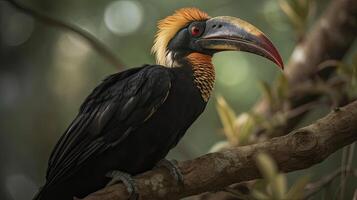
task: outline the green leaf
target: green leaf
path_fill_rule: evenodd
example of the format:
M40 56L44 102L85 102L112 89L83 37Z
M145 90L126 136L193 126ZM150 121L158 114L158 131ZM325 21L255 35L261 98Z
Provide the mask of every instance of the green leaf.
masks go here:
M285 199L284 197L287 191L287 183L286 176L283 174L277 174L273 180L272 179L271 186L272 192L274 199L278 199L281 200Z
M291 187L286 196L286 199L297 199L295 200L303 199L304 191L304 189L308 183L310 178L308 177L310 176L303 176L295 182L293 186Z
M277 82L277 95L279 102L278 100L278 104L279 104L283 103L286 98L287 98L289 89L288 91L289 86L288 81L285 75L283 74L281 74L278 79Z
M254 183L253 187L255 190L259 190L260 191L265 190L268 184L268 181L264 179L257 179Z
M230 145L228 141L220 141L216 143L210 148L209 153L217 152L227 148L231 146Z
M262 91L264 97L268 99L268 102L271 107L273 107L274 99L272 91L270 86L267 82L263 81L261 81L260 80L259 85Z
M285 0L279 0L279 5L281 9L286 15L289 18L290 22L295 29L300 33L304 26L304 21L301 16L300 17L297 11L297 7Z
M259 169L265 179L267 179L267 181L272 182L277 174L277 168L275 163L269 155L265 153L259 153L256 158L256 162Z
M356 53L353 58L352 65L351 64L352 68L352 79L351 83L352 87L353 87L357 86L357 53Z
M258 200L270 200L271 198L265 193L257 190L253 190L252 192L252 196Z
M237 136L239 145L244 145L248 144L250 135L251 135L256 124L254 118L248 113L243 113L237 118L236 123L236 127L238 128L237 132L238 134Z
M315 5L315 0L278 0L278 3L282 11L287 17L291 25L296 32L296 34L299 38L305 34L309 18L313 10L313 6Z
M230 107L222 96L217 96L217 102L216 107L221 121L223 126L225 135L227 139L232 145L236 145L238 144L238 140L235 136L235 123L236 115L232 108Z

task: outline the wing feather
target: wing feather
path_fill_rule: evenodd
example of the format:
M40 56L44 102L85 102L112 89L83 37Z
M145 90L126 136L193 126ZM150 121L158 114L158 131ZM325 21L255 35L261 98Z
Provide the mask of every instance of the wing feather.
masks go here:
M50 157L48 167L46 179L48 184L52 184L62 178L70 176L75 170L80 168L89 158L97 156L113 146L118 145L140 124L147 120L160 106L165 101L171 86L171 81L167 69L160 66L151 66L147 65L140 68L136 68L112 75L103 81L85 100L80 109L79 113L56 145Z

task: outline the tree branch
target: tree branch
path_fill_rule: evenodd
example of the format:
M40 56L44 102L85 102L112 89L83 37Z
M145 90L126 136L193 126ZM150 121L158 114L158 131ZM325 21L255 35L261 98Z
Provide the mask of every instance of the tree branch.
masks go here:
M320 64L329 60L341 60L353 43L357 35L357 2L354 0L342 0L334 1L332 0L325 12L315 24L312 29L296 47L294 50L284 73L288 82L288 96L285 103L289 105L289 111L311 102L315 101L324 94L317 94L312 90L314 86L314 79L318 76L323 79L328 79L332 73L326 73L320 74L318 68ZM252 109L256 114L270 119L276 111L271 106L267 97L263 97ZM307 112L303 112L296 116L287 119L287 122L282 126L277 128L276 132L281 132L276 135L281 135L290 131L297 125ZM259 130L260 133L266 130ZM345 104L345 101L339 104ZM310 89L302 89L306 87Z
M288 172L307 168L322 161L334 152L344 146L352 143L357 140L357 100L347 106L337 109L329 114L325 117L306 127L297 130L287 135L275 138L261 143L245 146L233 148L220 152L208 154L195 159L178 163L179 167L184 176L184 185L180 187L166 169L156 169L135 177L141 199L154 199L161 200L168 199L173 200L208 191L218 190L234 183L260 178L261 176L255 162L255 157L258 152L267 152L274 158L281 171ZM99 191L88 196L83 200L126 200L128 196L126 189L122 184L117 184Z
M352 46L357 35L357 1L353 0L340 0L336 1L332 0L329 6L317 22L312 27L310 31L299 43L295 48L284 72L288 83L287 88L288 94L284 103L280 103L285 107L273 108L267 96L263 96L255 105L251 110L258 116L262 116L268 120L273 118L276 113L284 111L287 115L285 123L274 127L273 134L269 135L273 137L283 135L293 130L313 107L306 106L318 101L324 94L320 92L316 94L316 76L327 82L333 77L334 70L324 70L321 74L321 68L324 67L336 66L336 61L340 61ZM208 193L203 196L199 196L194 199L201 200L229 200L233 198L230 194L223 192L217 193ZM330 92L341 93L343 84L338 83L331 86ZM255 134L267 136L267 130L263 127L256 126ZM346 100L342 94L338 102L333 102L334 106L346 104ZM309 109L301 109L307 107ZM294 112L294 115L289 114Z
M122 69L123 67L122 61L118 58L101 42L92 35L92 34L85 30L79 27L72 24L66 23L57 19L51 17L34 10L13 0L5 0L18 10L31 16L37 20L45 24L63 29L74 33L85 39L92 48L109 62L115 66L119 69Z

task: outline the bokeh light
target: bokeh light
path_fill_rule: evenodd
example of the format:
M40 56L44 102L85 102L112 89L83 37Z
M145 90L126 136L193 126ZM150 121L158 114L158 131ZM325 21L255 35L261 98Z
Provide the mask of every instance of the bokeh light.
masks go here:
M106 7L104 16L104 20L106 25L110 31L118 35L127 35L135 31L139 28L142 23L143 15L143 11L142 7L140 3L135 1L127 1L116 1L112 2Z
M85 55L91 50L89 44L81 37L75 34L69 33L64 33L66 34L61 34L59 39L58 42L58 53L59 53L69 58L80 58Z
M23 174L12 174L6 177L6 186L13 200L27 200L38 190L38 186L30 179Z
M275 29L281 31L285 31L289 30L289 26L287 22L286 24L286 18L284 17L278 4L278 1L267 1L263 4L263 8L262 8L264 16L269 25Z
M2 21L0 29L2 30L1 38L4 43L5 44L9 46L17 46L22 44L27 41L30 37L33 31L34 25L34 21L30 16L23 14L19 12L13 12L9 11L11 12L7 12L8 16L6 16L6 20Z
M248 77L249 70L250 70L248 61L244 57L244 55L240 55L235 52L224 52L226 53L221 53L214 57L214 63L216 67L217 77L217 81L227 87L234 87L245 81L249 76Z
M10 108L17 105L18 102L20 94L20 86L19 82L16 78L15 76L10 73L4 73L0 75L0 97L1 95L0 102L0 108L2 107L6 108Z
M63 98L64 102L69 101L67 102L73 101L78 98L77 94L82 91L86 82L86 74L84 68L90 52L92 52L88 44L80 37L74 34L65 33L60 35L56 44L56 48L54 50L53 68L49 72L48 80L52 87L53 93ZM66 88L65 90L62 88Z

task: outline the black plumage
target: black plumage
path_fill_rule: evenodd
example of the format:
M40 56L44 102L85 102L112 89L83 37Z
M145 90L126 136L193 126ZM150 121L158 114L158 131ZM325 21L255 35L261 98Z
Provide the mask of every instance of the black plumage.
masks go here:
M156 56L158 65L147 65L111 75L100 84L87 98L81 107L79 113L56 145L50 157L45 184L35 199L40 200L70 200L74 197L83 197L104 187L110 180L105 176L108 172L116 170L133 175L146 171L154 167L157 162L165 157L170 149L174 147L189 127L203 111L211 95L215 78L215 72L212 62L212 57L215 53L228 50L245 51L260 55L271 60L283 69L283 62L278 52L271 42L260 30L240 19L226 16L211 18L205 13L195 8L182 8L158 23L158 29L153 48L153 52Z
M157 162L165 157L170 149L174 147L189 127L204 110L206 103L202 98L199 90L194 85L192 67L168 68L157 65L145 65L145 66L128 70L123 72L111 75L100 84L87 98L81 107L79 113L55 147L50 158L46 179L46 184L38 196L39 199L66 200L75 197L82 197L103 187L110 180L104 176L108 171L119 170L134 175L153 168Z

